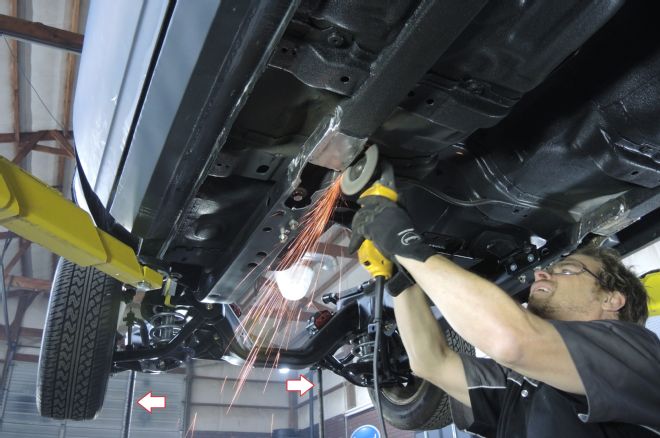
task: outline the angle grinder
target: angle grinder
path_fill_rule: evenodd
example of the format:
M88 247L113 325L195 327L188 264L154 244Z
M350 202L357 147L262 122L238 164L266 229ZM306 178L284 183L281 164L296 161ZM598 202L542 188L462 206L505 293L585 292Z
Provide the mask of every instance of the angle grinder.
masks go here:
M394 183L394 174L392 166L384 160L380 160L377 145L371 145L357 162L345 170L340 182L341 189L344 194L350 196L360 193L359 200L371 196L382 196L396 203L398 198ZM385 281L392 277L393 269L393 263L382 255L371 240L365 240L358 250L358 259L361 264L375 280L375 298L373 323L375 327L374 351L372 372L373 376L374 392L376 399L376 407L383 431L383 437L387 437L381 406L379 378L379 359L381 351L382 324L383 304Z
M399 198L395 188L393 167L387 162L379 159L379 153L377 145L371 145L357 162L346 169L342 175L340 184L342 192L346 195L351 196L361 193L358 199L363 199L369 196L382 196L396 203ZM365 240L358 250L358 259L361 264L374 278L381 277L386 280L392 276L393 266L392 262L383 256L371 240Z

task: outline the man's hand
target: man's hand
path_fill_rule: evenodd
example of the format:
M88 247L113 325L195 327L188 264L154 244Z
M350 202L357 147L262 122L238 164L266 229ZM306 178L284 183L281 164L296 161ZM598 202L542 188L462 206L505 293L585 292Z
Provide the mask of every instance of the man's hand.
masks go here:
M402 256L423 262L436 253L433 249L424 243L422 237L415 230L411 220L407 214L400 206L384 197L378 196L369 196L357 201L363 207L355 214L352 224L352 235L348 248L351 253L357 251L365 239L373 241L378 250L388 259L393 260L395 255Z

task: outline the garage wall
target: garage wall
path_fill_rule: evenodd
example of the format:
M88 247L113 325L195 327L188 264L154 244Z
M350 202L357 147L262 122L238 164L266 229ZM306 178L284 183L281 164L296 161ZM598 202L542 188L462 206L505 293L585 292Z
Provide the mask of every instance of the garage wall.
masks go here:
M37 372L37 363L14 361L10 370L8 390L0 396L0 436L7 438L41 437L48 438L119 438L123 436L123 430L129 373L121 373L114 376L109 381L106 399L100 415L93 421L60 421L41 417L37 411L35 400ZM182 419L184 387L183 375L169 375L151 376L138 374L135 389L136 398L151 390L157 395L167 395L168 408L164 411L157 411L150 415L134 403L133 408L133 422L131 428L131 438L142 438L158 436L158 438L181 438L183 434Z
M370 397L367 388L358 387L346 382L340 377L324 369L323 373L325 436L335 438L350 436L351 432L359 426L366 424L378 424ZM298 428L301 432L301 436L309 437L309 395L298 398ZM318 436L318 423L320 418L319 393L317 385L314 389L314 424L315 436ZM414 434L409 432L388 429L390 436L402 438L412 438ZM314 371L314 383L318 384L318 380Z
M241 373L241 367L228 364L209 361L194 361L189 375L190 389L190 403L188 407L188 424L195 424L195 436L214 437L251 437L270 436L271 430L289 428L290 405L288 394L285 389L286 376L280 374L277 370L273 371L257 367L251 370L239 395L233 400L236 389L236 385Z
M154 375L137 373L135 387L130 438L178 438L182 436L184 431L185 399L185 374L166 374ZM150 414L134 402L151 391L156 396L166 396L166 409L156 409Z
M3 395L0 416L3 420L0 424L0 435L7 438L32 436L47 437L57 437L92 436L100 438L121 436L127 384L127 376L118 376L110 381L108 387L108 395L102 415L94 422L74 422L60 421L43 418L38 414L35 402L37 367L36 363L21 362L15 361L12 366L9 381L8 391Z
M348 384L340 377L331 372L323 370L324 402L324 413L326 419L332 418L338 415L343 415L346 410L350 408L347 403L346 388ZM309 427L309 398L310 393L300 397L296 396L298 419L298 429L304 429ZM309 373L304 375L317 386L313 387L314 404L314 414L315 422L318 422L320 414L319 400L318 399L319 393L317 372L313 371L314 380L311 379ZM299 375L295 373L291 378L295 378Z

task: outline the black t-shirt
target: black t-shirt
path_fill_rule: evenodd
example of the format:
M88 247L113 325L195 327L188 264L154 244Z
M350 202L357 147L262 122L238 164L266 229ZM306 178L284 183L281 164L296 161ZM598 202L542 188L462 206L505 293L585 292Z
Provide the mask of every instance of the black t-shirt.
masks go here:
M654 333L636 324L607 320L586 322L566 322L552 321L567 346L586 389L586 397L561 391L543 383L523 376L488 359L462 356L472 409L453 399L451 405L455 423L460 428L484 437L576 438L587 437L617 438L622 437L660 437L660 341Z

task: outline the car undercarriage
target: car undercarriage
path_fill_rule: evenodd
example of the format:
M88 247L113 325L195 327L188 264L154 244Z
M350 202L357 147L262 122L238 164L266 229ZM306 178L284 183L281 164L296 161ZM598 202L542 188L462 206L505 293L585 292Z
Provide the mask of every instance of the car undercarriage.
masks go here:
M246 327L273 281L273 275L308 224L305 216L346 168L370 145L377 145L382 157L393 166L399 198L428 243L438 252L495 283L523 302L536 269L588 242L614 247L625 254L657 238L660 209L660 99L660 55L655 3L639 1L545 2L468 0L372 1L309 0L295 1L221 1L198 38L196 53L180 53L181 31L199 11L185 12L185 2L173 2L166 10L129 128L114 159L113 174L103 176L109 157L93 158L78 139L82 193L97 224L134 247L142 263L158 269L169 278L163 290L139 293L141 304L127 327L130 343L119 345L113 356L113 369L161 372L180 366L190 357L244 364L300 368L318 366L332 370L356 385L372 385L374 284L332 284L314 290L303 303L280 301L297 310L281 325L270 325L277 352ZM385 303L386 358L381 367L381 382L395 397L409 397L416 387L396 330L391 303ZM350 259L345 249L346 231L357 208L356 197L345 196L334 206L316 253L331 245L335 258ZM130 302L136 292L124 291Z
M544 256L569 251L591 233L610 237L656 208L658 182L654 116L657 85L652 28L642 23L632 31L629 24L644 7L615 2L539 5L468 3L452 9L441 2L401 5L361 3L353 8L334 2L303 2L292 16L261 75L253 80L254 89L243 101L233 102L232 119L211 120L210 110L229 103L208 99L191 128L185 144L195 143L178 155L162 154L175 167L167 179L155 171L151 183L158 186L158 193L147 192L130 229L143 240L142 253L157 258L187 275L198 299L208 302L236 302L250 286L236 288L260 250L272 255L281 228L300 218L332 170L343 170L367 143L375 143L394 166L404 201L414 219L439 251L467 256L491 275L504 268L509 275L536 264L541 255L529 239L542 238ZM343 163L326 163L309 155L331 133L330 147L344 148ZM202 144L199 138L206 129L224 134L222 139ZM203 162L203 177L184 178L201 172L195 162ZM276 212L282 213L268 224L263 219ZM214 148L203 156L193 147ZM347 224L347 214L338 214L337 221ZM431 56L425 46L432 46L439 56ZM275 233L261 231L269 224ZM121 200L108 201L116 209Z

